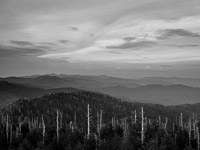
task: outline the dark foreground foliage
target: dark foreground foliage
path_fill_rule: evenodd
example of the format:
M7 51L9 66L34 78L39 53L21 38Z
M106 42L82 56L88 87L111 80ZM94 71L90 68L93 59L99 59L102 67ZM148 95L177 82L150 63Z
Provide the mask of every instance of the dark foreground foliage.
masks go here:
M84 150L164 150L188 150L197 149L199 144L199 126L197 116L191 112L182 108L166 107L160 105L133 103L124 102L120 100L101 94L89 92L76 92L72 93L63 93L53 94L30 100L20 100L2 110L2 114L0 126L0 150L6 150L10 149L17 150ZM89 103L90 107L89 112L90 120L90 132L88 135L87 107ZM144 117L142 120L141 108L144 107ZM144 140L142 140L142 133L144 136ZM144 130L142 131L142 126Z

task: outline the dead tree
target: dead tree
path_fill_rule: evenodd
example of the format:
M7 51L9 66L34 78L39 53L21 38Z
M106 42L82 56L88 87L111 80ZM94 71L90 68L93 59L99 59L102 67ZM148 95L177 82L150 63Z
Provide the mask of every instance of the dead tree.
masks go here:
M197 150L200 150L200 142L199 139L200 141L199 133L199 129L198 125L196 129L197 135Z
M100 110L100 131L102 127L102 125L103 117L102 119L103 114L103 110Z
M100 116L98 110L97 112L97 131L98 137L100 134Z
M182 114L181 112L180 121L180 126L182 130L183 128L183 119Z
M44 141L45 137L45 124L44 119L42 114L42 125L43 133L42 131L43 139L43 144L45 140Z
M112 117L112 126L115 130L115 117Z
M136 125L137 117L137 113L135 109L135 115L134 122Z
M144 117L143 106L141 109L142 120L141 121L141 140L143 146L144 143Z
M191 147L191 118L189 120L188 127L189 129L188 128L189 140L189 147Z
M57 139L57 143L59 140L59 111L57 110L56 124L56 131Z
M12 134L13 136L12 127L13 127L11 123L10 128L10 148L12 145Z
M90 108L88 103L87 112L87 137L89 140L90 132Z
M6 133L7 143L10 143L8 142L9 140L9 117L7 113L6 120Z
M165 131L167 128L168 118L166 116L165 127Z

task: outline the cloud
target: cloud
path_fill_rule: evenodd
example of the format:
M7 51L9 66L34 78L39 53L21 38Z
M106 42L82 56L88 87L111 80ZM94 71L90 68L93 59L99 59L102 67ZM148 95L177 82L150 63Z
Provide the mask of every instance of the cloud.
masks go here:
M199 47L200 45L194 44L181 44L183 45L177 44L168 44L163 46L172 47L183 48L187 48L192 47L190 48L195 47Z
M61 44L66 44L70 42L71 41L65 40L60 40L57 42L63 43Z
M38 44L49 45L57 45L55 43L43 42L44 43L40 43Z
M79 28L71 26L70 29L72 31L79 31Z
M33 46L34 44L28 41L22 41L10 40L10 43L21 46Z
M124 40L128 42L136 39L135 37L127 37L123 38Z
M194 32L188 30L182 29L167 29L163 30L159 30L158 33L159 34L161 34L156 38L159 39L165 39L175 37L200 37L200 33Z
M139 49L137 48L142 48L151 47L155 45L156 45L156 43L152 41L139 41L135 42L127 42L117 46L108 46L105 48L112 49L124 49L135 48Z
M109 51L109 53L114 54L123 54L121 52L113 51Z
M11 58L17 56L26 56L30 55L28 56L33 55L37 56L40 55L45 54L45 51L41 49L37 48L21 48L17 47L9 46L0 45L0 58L9 58L7 57Z

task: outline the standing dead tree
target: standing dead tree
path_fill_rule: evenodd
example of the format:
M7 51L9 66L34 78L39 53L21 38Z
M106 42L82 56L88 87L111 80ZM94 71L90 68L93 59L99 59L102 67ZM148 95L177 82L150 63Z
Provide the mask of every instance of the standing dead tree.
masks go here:
M199 127L197 125L196 129L197 141L197 150L200 150L200 140L199 142L200 138L199 135L200 137L199 132Z
M90 132L90 107L88 103L87 110L87 137L89 140Z
M141 141L143 146L144 142L144 117L143 106L141 109L141 113L142 117L141 120L142 118L141 123Z
M45 140L45 124L43 114L42 116L42 130L43 140L43 144Z
M56 131L57 139L57 143L59 140L59 111L57 110L56 124Z

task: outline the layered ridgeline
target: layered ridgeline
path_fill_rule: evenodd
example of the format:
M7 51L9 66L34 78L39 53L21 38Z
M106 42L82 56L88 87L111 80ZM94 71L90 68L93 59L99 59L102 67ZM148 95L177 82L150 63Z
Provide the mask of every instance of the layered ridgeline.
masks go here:
M97 91L117 97L127 101L134 102L153 103L167 105L172 105L185 104L189 103L191 104L200 102L200 88L191 87L183 85L161 85L153 84L155 85L150 85L142 86L134 88L130 88L122 86L116 86L101 88L95 89L95 91Z
M29 149L33 149L37 148L42 149L96 149L142 149L149 149L149 146L153 146L154 150L156 145L158 149L166 145L169 149L173 148L182 149L188 146L191 146L197 149L198 125L198 119L197 115L200 113L196 106L200 104L191 105L169 106L165 106L154 104L133 103L122 101L113 97L99 93L83 91L75 91L77 92L48 94L44 96L32 99L24 99L18 100L3 109L1 117L1 136L0 140L3 144L2 147ZM187 133L192 133L189 137Z
M41 87L49 88L70 87L80 87L78 88L85 87L96 87L117 86L123 86L131 88L148 85L154 84L163 85L172 85L181 84L186 86L195 87L199 87L200 89L200 78L188 78L168 77L150 77L135 79L130 79L120 78L102 75L98 76L82 75L71 75L59 74L61 75L53 74L48 74L46 75L37 75L21 77L12 77L0 78L1 81L6 81L16 83L25 84L29 84Z
M103 110L103 122L106 123L111 122L113 116L117 120L119 119L132 116L136 112L139 118L141 118L141 108L144 107L144 114L147 118L151 118L151 120L158 120L159 116L165 120L167 116L170 126L172 122L177 123L181 113L183 114L183 120L187 121L189 117L194 115L199 115L200 111L197 109L200 104L186 105L169 106L157 105L159 104L132 103L120 100L110 96L99 93L83 91L78 91L76 92L64 93L48 94L44 96L33 99L22 99L15 102L2 109L3 114L9 114L13 123L17 122L19 118L23 120L27 118L39 118L43 115L47 123L55 123L56 114L57 110L62 114L62 118L65 123L69 122L74 120L75 114L76 116L77 124L81 126L87 123L87 109L88 103L90 106L90 113L95 123L97 116L97 112ZM94 123L94 127L96 124Z
M200 79L166 78L162 78L156 77L152 78L132 79L126 79L104 76L91 76L69 75L60 75L52 74L50 75L36 76L20 77L16 77L0 78L0 80L8 82L11 84L22 84L23 86L27 86L27 89L31 89L32 92L22 92L18 94L19 89L14 93L9 91L9 88L5 93L5 90L0 90L0 97L10 97L11 101L21 98L27 97L28 98L34 98L48 93L54 91L54 94L58 89L58 92L67 92L69 88L80 89L99 92L122 99L127 101L134 102L138 102L153 103L167 105L173 105L189 103L196 103L200 102L200 87L199 89ZM0 82L0 88L2 85ZM7 93L8 95L4 95ZM14 87L18 88L17 86Z
M36 87L29 85L20 84L16 83L10 83L6 81L0 81L0 108L2 108L7 105L19 99L28 98L34 98L46 95L46 94L53 93L63 92L67 93L69 92L80 91L79 89L71 88L70 87L66 88L62 88L46 89Z

